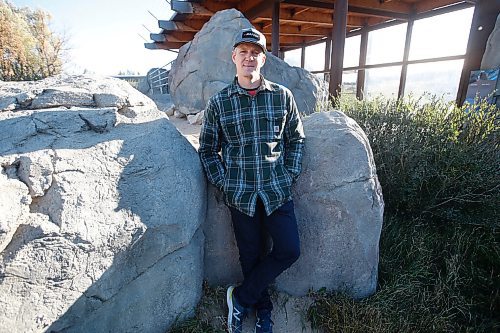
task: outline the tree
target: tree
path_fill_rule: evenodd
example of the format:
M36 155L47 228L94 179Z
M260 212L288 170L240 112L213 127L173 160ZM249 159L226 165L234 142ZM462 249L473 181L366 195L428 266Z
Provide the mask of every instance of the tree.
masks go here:
M0 1L0 80L8 81L31 80L38 80L61 73L63 63L62 58L65 48L66 40L52 32L49 27L50 15L43 11L38 9L34 10L27 8L17 8L8 2Z

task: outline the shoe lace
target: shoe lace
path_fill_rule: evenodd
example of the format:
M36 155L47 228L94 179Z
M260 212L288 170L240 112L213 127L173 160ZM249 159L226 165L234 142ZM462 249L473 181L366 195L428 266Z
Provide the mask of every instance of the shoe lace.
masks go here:
M257 327L267 329L271 328L274 323L270 318L269 316L265 315L261 317L257 316L257 320L256 325Z
M240 311L235 307L234 306L233 312L233 316L237 321L241 321L241 318L242 312Z

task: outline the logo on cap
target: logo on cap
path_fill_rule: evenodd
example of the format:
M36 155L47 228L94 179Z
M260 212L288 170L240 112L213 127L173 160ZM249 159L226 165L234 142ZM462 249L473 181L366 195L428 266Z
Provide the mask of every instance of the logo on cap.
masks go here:
M242 35L242 39L248 39L246 38L252 39L256 39L254 40L258 41L260 40L260 36L255 32L251 30L246 30L248 31L243 31Z
M266 49L266 41L265 36L255 29L253 28L247 28L237 33L233 47L235 47L242 43L252 43L258 45L264 52L268 51Z

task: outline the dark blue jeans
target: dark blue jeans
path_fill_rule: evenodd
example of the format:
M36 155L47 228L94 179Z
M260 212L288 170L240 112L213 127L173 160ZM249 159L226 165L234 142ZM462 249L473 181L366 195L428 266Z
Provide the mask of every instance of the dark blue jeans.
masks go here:
M230 208L235 236L239 250L239 257L244 277L243 283L235 289L236 299L245 307L253 306L258 310L272 310L272 305L267 288L279 275L296 261L300 254L300 245L297 224L294 209L293 201L289 201L276 210L269 216L267 216L262 201L258 198L255 215L251 217L231 207ZM262 256L262 250L266 245L266 231L272 240L272 250Z

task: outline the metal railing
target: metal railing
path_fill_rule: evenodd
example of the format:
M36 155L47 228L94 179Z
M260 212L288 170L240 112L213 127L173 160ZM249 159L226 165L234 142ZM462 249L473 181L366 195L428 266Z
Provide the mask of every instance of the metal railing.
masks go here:
M175 60L175 59L165 65L159 68L155 68L149 71L147 77L148 82L150 87L151 94L169 94L170 90L169 89L169 75L172 64Z

